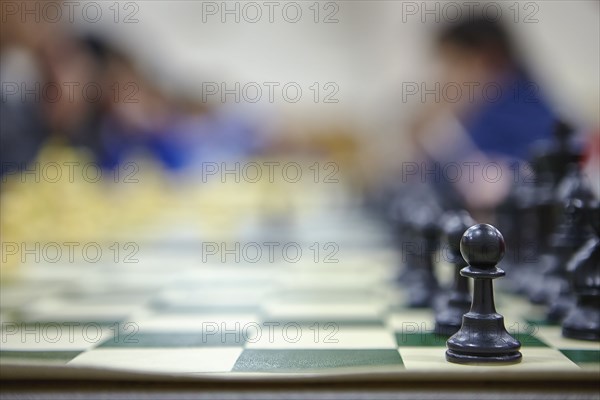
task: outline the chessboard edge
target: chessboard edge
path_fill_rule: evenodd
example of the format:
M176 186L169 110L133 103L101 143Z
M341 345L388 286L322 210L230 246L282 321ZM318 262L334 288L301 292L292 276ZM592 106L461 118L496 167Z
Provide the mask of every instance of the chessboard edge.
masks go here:
M367 382L442 382L447 381L456 382L460 381L497 382L545 382L549 381L560 382L581 382L598 381L598 372L593 370L587 371L583 370L570 372L562 371L503 371L498 374L481 373L449 371L431 372L425 374L415 371L394 372L385 370L373 372L350 370L323 373L322 371L311 373L233 373L167 374L149 373L115 369L105 369L85 367L24 365L20 364L2 364L0 368L0 381L47 380L68 381L66 380L121 381L186 382L247 382L330 382L350 382L354 383Z

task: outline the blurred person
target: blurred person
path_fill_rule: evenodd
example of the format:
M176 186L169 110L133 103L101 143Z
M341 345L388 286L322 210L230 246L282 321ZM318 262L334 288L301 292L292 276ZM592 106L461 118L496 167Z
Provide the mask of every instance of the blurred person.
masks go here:
M184 170L204 161L210 161L241 157L256 152L259 133L252 128L252 124L235 110L231 111L224 105L208 105L191 100L167 95L142 74L131 59L98 41L88 41L106 64L106 90L113 96L107 103L107 110L99 125L98 147L96 152L104 167L113 168L139 151L145 151L161 162L164 167L172 171Z
M140 72L133 59L99 37L87 36L79 37L59 28L48 32L40 42L32 48L36 67L26 87L37 92L38 96L25 96L26 102L22 101L21 86L16 94L6 97L9 101L2 101L2 113L9 116L2 121L2 162L18 161L20 166L34 159L40 147L49 139L59 144L76 147L88 151L102 168L112 170L143 152L171 171L178 171L198 162L197 158L210 159L230 154L235 157L254 152L257 133L244 118L234 112L223 112L223 104L215 107L187 103L181 99L168 96ZM2 68L13 75L25 74L22 63L11 68ZM40 24L33 29L42 29Z
M558 117L544 97L543 92L520 60L507 31L500 23L475 19L451 25L439 34L436 45L436 51L441 61L439 101L428 102L414 122L413 139L428 167L433 169L436 162L439 168L454 162L462 169L450 179L445 179L444 174L435 176L435 186L450 206L468 208L472 210L491 210L503 201L509 193L513 177L510 167L511 163L528 160L531 145L537 141L550 138ZM459 172L461 177L453 180Z
M97 38L86 38L85 43L102 67L102 83L104 110L100 119L96 124L95 141L87 144L93 148L96 157L103 167L112 169L128 159L131 154L143 148L167 168L175 169L184 164L186 149L177 136L169 134L169 126L175 123L178 117L175 100L168 98L142 75L131 58Z
M38 87L45 82L46 78L42 57L39 51L44 44L44 39L52 28L45 24L35 23L31 20L22 21L16 16L10 17L4 14L6 9L1 8L0 15L2 21L0 28L0 175L19 169L26 168L27 164L34 160L39 150L49 135L49 128L46 124L43 107L43 101L40 97Z
M57 141L67 145L84 146L95 152L98 146L98 126L104 114L108 111L110 92L106 91L104 63L99 61L86 41L65 31L60 31L48 38L46 46L42 49L49 82L56 86L60 92L60 96L56 96L51 92L46 96L44 104L45 115L53 136Z
M67 26L28 18L22 20L19 15L2 15L3 22L0 27L0 77L2 81L0 109L1 114L0 129L2 171L23 168L36 159L39 150L49 141L61 145L72 146L88 151L102 168L113 169L142 152L160 162L162 166L171 171L178 171L202 162L236 158L254 154L262 147L260 127L237 105L221 104L205 104L193 99L184 99L177 95L170 95L156 83L155 77L143 73L131 56L99 36L77 35Z

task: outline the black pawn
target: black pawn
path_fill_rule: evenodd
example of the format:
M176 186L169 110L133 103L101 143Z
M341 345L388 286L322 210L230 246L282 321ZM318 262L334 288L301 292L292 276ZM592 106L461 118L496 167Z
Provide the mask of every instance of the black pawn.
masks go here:
M448 339L446 357L447 361L461 364L474 363L516 363L521 361L522 356L519 351L521 343L510 335L505 329L503 316L497 313L495 309L492 280L504 276L505 272L496 266L505 253L505 241L500 232L492 226L487 224L478 224L469 228L463 235L460 245L461 252L468 265L461 270L461 275L474 279L474 286L473 299L470 311L463 316L462 326L458 332Z
M536 279L529 282L529 300L535 304L545 304L549 306L547 314L548 320L554 322L562 320L571 305L570 290L566 274L566 264L576 252L592 235L583 208L573 207L573 204L580 203L586 208L592 200L594 195L585 178L579 169L573 166L568 174L559 186L556 197L556 202L561 208L561 213L558 218L558 223L550 240L551 247L547 254L543 254L540 258L538 273Z
M452 212L446 215L443 225L443 229L448 247L447 258L454 268L454 281L445 306L438 311L435 322L435 333L442 335L452 335L460 329L463 315L468 312L471 305L470 285L468 278L461 275L460 271L467 265L460 252L460 243L463 233L475 223L466 211L460 212Z
M439 285L435 273L435 253L438 247L439 239L441 231L438 225L438 220L441 215L441 211L436 204L426 204L424 203L412 210L411 223L414 235L406 239L403 243L406 255L413 253L412 259L415 264L412 266L415 270L412 272L413 278L409 288L408 307L413 308L420 308L429 307L433 305L439 290Z
M571 277L572 286L577 298L577 305L569 312L562 325L562 336L575 339L600 341L600 209L597 202L590 211L590 220L595 232L595 237L589 240L575 255L568 264L567 269Z
M580 163L583 153L581 147L576 143L574 131L569 125L561 121L556 122L553 137L550 141L540 141L533 146L532 166L535 173L535 211L537 215L537 222L538 240L541 253L547 253L552 249L551 238L557 222L558 211L555 203L554 194L557 187L572 166Z

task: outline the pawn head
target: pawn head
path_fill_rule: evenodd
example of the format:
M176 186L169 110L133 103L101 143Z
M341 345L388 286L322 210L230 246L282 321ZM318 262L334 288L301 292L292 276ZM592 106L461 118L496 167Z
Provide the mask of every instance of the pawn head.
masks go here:
M501 233L494 227L488 224L475 224L465 231L460 242L460 250L463 257L468 264L475 267L484 268L491 268L496 266L503 257L505 252L505 242Z

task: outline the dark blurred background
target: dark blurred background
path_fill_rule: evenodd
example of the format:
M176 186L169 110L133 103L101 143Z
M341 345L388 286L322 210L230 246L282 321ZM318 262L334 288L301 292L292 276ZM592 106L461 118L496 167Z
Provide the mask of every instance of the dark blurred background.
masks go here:
M597 194L600 190L598 169L599 85L599 7L597 1L501 2L382 2L353 1L309 3L282 2L273 8L262 3L174 1L106 2L1 2L0 71L1 117L2 211L5 233L19 225L12 207L25 208L14 193L22 193L23 171L37 168L43 179L47 162L86 159L109 176L142 155L170 182L186 177L186 184L202 185L201 172L208 162L250 160L260 157L320 157L335 162L357 196L378 200L390 187L411 182L431 184L453 204L473 210L495 208L509 195L514 162L529 162L533 143L551 138L559 120L569 124L584 155L585 168ZM505 173L498 180L429 178L426 171L437 164L498 163ZM19 218L33 218L30 211L24 212ZM27 195L35 197L35 190L28 186Z

